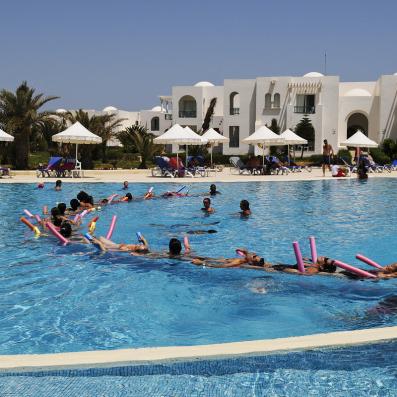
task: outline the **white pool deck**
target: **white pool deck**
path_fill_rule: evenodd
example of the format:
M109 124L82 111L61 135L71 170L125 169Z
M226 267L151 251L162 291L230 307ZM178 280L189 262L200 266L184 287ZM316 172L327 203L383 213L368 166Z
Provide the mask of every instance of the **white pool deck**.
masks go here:
M47 354L0 355L0 372L12 372L54 370L76 368L109 367L166 362L224 358L236 356L262 355L272 353L321 348L366 344L397 339L397 326L351 331L336 332L294 337L264 340L259 340L207 345L108 350ZM312 172L289 173L288 175L233 175L227 167L222 171L207 177L183 178L170 178L152 177L150 170L139 170L85 171L85 178L63 178L64 182L80 183L85 182L121 182L125 180L131 182L162 183L166 182L177 183L201 183L268 181L315 181L331 179L343 183L354 180L356 176L344 178L332 178L329 172L323 177L321 168L314 168ZM0 178L0 183L33 183L44 182L48 187L52 186L57 178L37 178L34 171L14 171L12 178ZM370 173L368 178L397 178L397 172Z
M166 182L175 183L205 183L228 182L289 181L296 181L323 180L328 179L342 181L353 180L357 178L355 173L351 177L339 178L333 178L328 170L325 177L322 176L322 170L319 168L313 168L312 172L305 171L292 173L291 171L288 175L237 175L231 172L229 167L220 172L212 173L207 177L189 177L179 178L153 177L150 170L84 170L84 178L59 178L66 182L78 183L87 182L122 182L126 180L131 183L137 182L156 183L162 183ZM12 171L12 178L6 177L0 179L0 183L34 183L43 182L50 185L54 183L57 178L37 178L35 171ZM397 171L390 172L374 173L369 173L369 178L393 178L397 177Z
M327 333L285 338L205 345L128 349L92 351L48 354L10 355L0 356L0 373L9 372L42 371L79 368L112 367L145 364L157 364L167 362L186 361L210 359L222 359L240 356L253 356L311 349L335 347L342 347L372 343L383 341L389 341L397 338L397 326L389 327Z

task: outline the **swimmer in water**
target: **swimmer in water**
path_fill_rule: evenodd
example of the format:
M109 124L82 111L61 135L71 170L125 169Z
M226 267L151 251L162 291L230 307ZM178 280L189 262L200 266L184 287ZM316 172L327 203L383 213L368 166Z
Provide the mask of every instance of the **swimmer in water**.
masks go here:
M147 241L142 234L139 238L140 244L125 244L123 243L119 244L112 241L102 236L98 238L93 237L93 241L99 246L102 251L123 252L129 252L134 253L134 252L143 254L149 252L149 247Z
M203 208L201 208L202 211L207 213L210 214L215 212L215 209L211 207L211 202L210 198L204 198L203 201Z
M218 194L222 194L219 191L218 192L215 184L211 184L210 187L209 195L210 194L212 196L214 196Z
M55 183L55 185L54 190L57 191L61 191L62 189L62 181L58 179Z
M238 258L218 258L220 259L212 258L201 258L197 257L192 259L192 264L218 268L238 268L243 267L259 269L264 269L265 265L271 266L271 264L266 263L264 259L260 257L255 253L242 248L235 250L241 256Z
M189 230L185 233L190 234L200 235L205 234L212 234L217 233L217 231L212 229L208 230Z
M240 212L241 216L246 217L247 217L252 214L251 213L249 202L246 200L242 200L240 203L240 208L242 211Z
M123 184L122 190L128 190L129 185L128 181L124 181Z

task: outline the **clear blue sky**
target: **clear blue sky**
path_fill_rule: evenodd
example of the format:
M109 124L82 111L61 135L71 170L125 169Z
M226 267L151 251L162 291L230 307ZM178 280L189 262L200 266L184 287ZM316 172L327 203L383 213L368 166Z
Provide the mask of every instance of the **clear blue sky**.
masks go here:
M2 1L0 12L0 88L14 89L23 79L43 93L60 96L54 107L101 109L108 104L127 110L138 110L158 105L157 95L170 94L172 85L189 85L204 79L220 85L224 78L248 78L273 75L301 75L309 71L324 71L324 50L328 54L328 74L340 75L343 81L357 81L374 80L381 74L397 73L397 1L339 0L327 1L315 0L285 1L253 0L141 1L113 0L21 1Z

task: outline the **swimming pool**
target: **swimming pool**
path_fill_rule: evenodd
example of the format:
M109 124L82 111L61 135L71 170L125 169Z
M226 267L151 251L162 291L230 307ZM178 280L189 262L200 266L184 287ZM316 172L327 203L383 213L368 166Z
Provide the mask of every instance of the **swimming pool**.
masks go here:
M5 395L15 395L27 397L46 396L56 397L61 396L124 396L128 395L160 397L189 396L243 396L287 396L291 397L312 396L341 396L346 397L373 396L394 397L397 386L397 342L393 342L329 349L319 349L249 357L240 357L217 360L204 360L119 367L63 370L0 374L0 388Z
M63 192L56 192L47 187L40 191L30 184L1 184L0 229L0 354L40 353L171 345L190 345L292 336L339 330L347 330L397 324L396 280L374 282L325 277L308 277L243 270L208 269L166 259L160 260L133 257L127 254L101 254L91 247L72 246L64 248L51 239L35 239L27 228L18 221L24 207L35 213L45 204L70 200L81 189L91 192L96 198L105 197L114 192L121 193L119 184L64 184ZM136 241L135 232L140 231L146 236L154 250L165 250L170 237L182 237L186 231L216 229L217 234L191 235L191 244L198 253L214 256L234 256L234 249L243 246L256 251L270 261L292 263L294 259L291 242L297 238L308 254L307 236L317 236L319 252L352 263L356 253L361 252L385 264L395 261L397 198L397 179L374 179L364 183L354 180L305 182L233 183L217 185L222 194L213 199L216 214L206 216L200 212L202 197L164 199L117 205L104 209L97 224L97 235L105 234L113 214L119 215L114 241ZM237 214L239 201L245 197L250 201L253 213L249 219L241 219ZM133 184L130 189L133 194L143 194L148 188L147 184ZM181 185L155 184L156 192L170 190ZM192 184L191 193L206 191L208 184Z

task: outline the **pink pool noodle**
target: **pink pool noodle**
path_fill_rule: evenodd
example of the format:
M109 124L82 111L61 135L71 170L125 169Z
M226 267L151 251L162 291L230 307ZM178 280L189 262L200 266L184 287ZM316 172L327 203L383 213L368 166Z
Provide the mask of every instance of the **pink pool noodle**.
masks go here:
M183 241L184 243L185 250L188 251L190 250L190 245L189 240L187 236L185 236Z
M117 216L115 215L113 215L110 226L108 232L106 236L106 239L111 239L115 226L117 218Z
M114 194L110 196L109 196L108 200L108 204L110 204L114 199L114 198L118 196L118 194Z
M24 209L24 212L28 217L33 218L34 217L32 213L26 209Z
M318 259L317 252L315 239L316 238L312 236L310 237L309 237L311 253L312 261L314 264L317 263L317 257Z
M370 259L360 254L358 254L357 253L356 258L365 263L369 265L379 269L383 269L383 267L377 263Z
M55 227L52 223L48 222L46 224L47 227L55 237L56 237L65 245L69 243L69 241L57 231Z
M80 216L80 214L76 214L73 220L75 223L79 220Z
M80 214L80 218L83 218L88 212L88 210L85 210Z
M302 256L300 249L299 244L296 240L294 243L293 241L293 246L298 267L299 272L304 273L305 271L305 269Z
M35 215L35 217L37 221L37 222L41 223L42 221L41 217L39 215Z
M375 278L377 278L377 276L366 271L355 267L344 263L337 260L335 260L334 263L335 265L344 269L348 271L364 277Z

